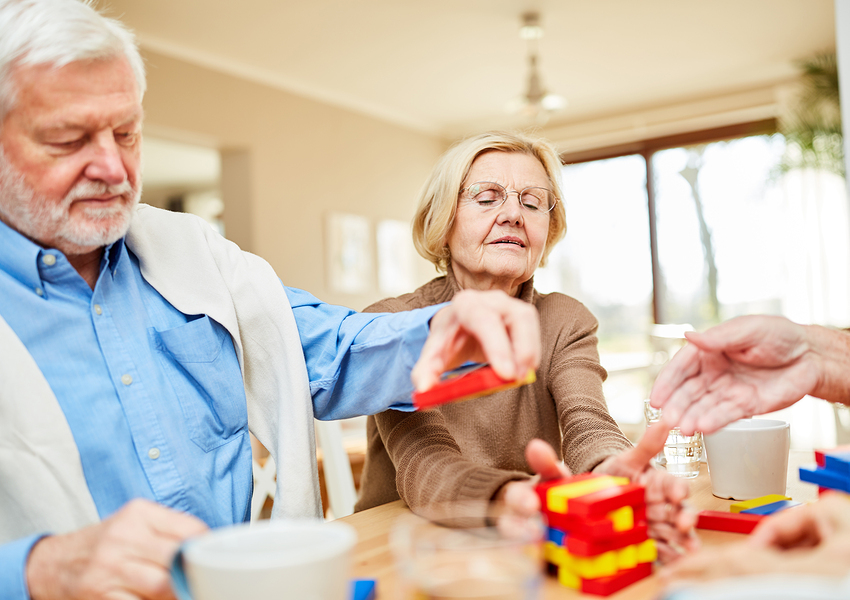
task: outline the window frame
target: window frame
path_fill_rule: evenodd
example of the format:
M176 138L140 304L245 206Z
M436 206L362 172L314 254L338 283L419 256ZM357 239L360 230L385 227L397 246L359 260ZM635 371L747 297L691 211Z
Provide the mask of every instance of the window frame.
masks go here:
M656 152L673 148L691 146L759 135L771 135L778 132L777 118L760 120L646 139L634 142L573 152L561 153L560 158L564 166L572 165L632 155L640 155L644 158L646 173L646 185L652 280L652 304L653 322L657 324L666 322L664 318L663 293L657 242L656 213L656 201L652 158Z

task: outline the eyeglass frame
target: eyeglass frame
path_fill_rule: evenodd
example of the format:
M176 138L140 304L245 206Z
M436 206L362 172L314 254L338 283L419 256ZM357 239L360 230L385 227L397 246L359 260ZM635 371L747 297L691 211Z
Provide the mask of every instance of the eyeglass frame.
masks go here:
M472 186L483 184L492 184L497 186L504 191L503 200L490 206L482 207L479 203L479 208L497 208L502 206L507 202L508 198L511 194L516 194L521 209L526 211L530 214L550 214L560 200L555 193L548 188L537 186L529 186L520 190L510 190L497 182L489 181L478 181L470 184L459 191L459 196L465 195ZM553 200L551 205L548 210L537 210L533 211L524 204L521 199L524 192L531 189L537 189L546 190ZM466 201L475 202L475 200L467 196Z

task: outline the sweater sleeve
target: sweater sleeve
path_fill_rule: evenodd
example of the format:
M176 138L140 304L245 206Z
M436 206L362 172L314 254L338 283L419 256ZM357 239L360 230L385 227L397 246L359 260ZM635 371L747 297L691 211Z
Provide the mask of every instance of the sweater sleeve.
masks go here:
M530 478L527 473L487 467L464 458L459 446L446 427L443 415L436 410L407 413L390 410L376 416L377 426L396 471L396 485L400 496L415 513L431 503L471 500L490 500L506 482Z
M609 412L603 394L602 386L606 373L599 360L596 331L598 327L597 319L580 303L569 298L569 302L559 302L557 308L562 325L554 344L548 376L550 393L555 401L562 437L562 454L567 465L573 473L583 473L591 470L606 458L630 448L631 444L619 428Z

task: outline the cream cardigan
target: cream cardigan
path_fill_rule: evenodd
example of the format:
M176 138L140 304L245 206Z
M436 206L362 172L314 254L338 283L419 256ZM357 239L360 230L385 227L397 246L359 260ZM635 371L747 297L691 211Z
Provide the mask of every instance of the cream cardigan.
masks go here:
M142 275L168 302L185 314L207 314L231 334L238 356L246 392L250 430L270 450L278 470L274 517L321 517L321 509L316 462L312 403L303 351L291 307L279 279L266 261L237 247L214 232L201 218L139 205L126 238L127 247L139 258ZM0 317L0 543L42 531L64 533L99 521L98 514L84 477L78 450L64 415L50 387L26 348L5 321Z

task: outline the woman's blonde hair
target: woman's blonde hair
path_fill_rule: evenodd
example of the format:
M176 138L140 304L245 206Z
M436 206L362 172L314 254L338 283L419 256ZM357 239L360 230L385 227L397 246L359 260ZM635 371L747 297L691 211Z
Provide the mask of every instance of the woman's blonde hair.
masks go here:
M558 200L550 215L549 227L546 245L542 254L540 265L544 265L551 250L565 235L566 225L561 186L561 161L553 146L543 139L505 132L489 132L465 139L457 143L440 158L422 189L413 223L413 241L419 254L433 263L440 272L446 272L450 258L447 242L448 234L454 223L461 187L475 159L483 153L491 151L527 154L538 159L548 175L550 187Z

